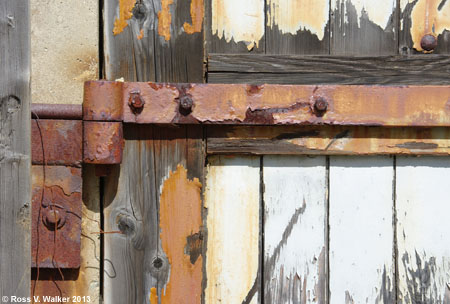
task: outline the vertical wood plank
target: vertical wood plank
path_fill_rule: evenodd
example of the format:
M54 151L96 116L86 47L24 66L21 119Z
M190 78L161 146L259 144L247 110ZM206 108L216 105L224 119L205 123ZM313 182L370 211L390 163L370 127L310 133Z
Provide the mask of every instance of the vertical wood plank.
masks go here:
M203 82L203 32L204 0L193 0L189 1L175 0L142 0L137 6L135 0L105 0L104 16L105 56L105 70L107 79L112 80L122 77L126 80L131 81L186 82Z
M388 55L397 54L398 40L397 35L397 9L396 0L381 0L377 1L367 0L331 0L331 54L336 55Z
M327 184L326 157L311 158L306 156L265 156L263 160L264 194L264 297L265 303L327 303L327 248L326 239L327 227L326 222L327 200Z
M259 303L259 267L260 253L259 246L260 224L260 157L237 157L215 156L209 158L205 195L205 208L207 208L207 228L208 232L206 262L207 282L205 293L205 304L226 303Z
M330 37L329 26L329 20L330 0L302 0L298 1L290 0L268 0L266 4L266 13L267 17L266 28L266 54L329 54L329 41Z
M206 33L207 51L210 53L243 53L252 52L263 53L265 50L265 40L264 36L265 26L265 0L248 0L244 1L236 0L208 0L206 3Z
M399 284L399 303L450 303L450 255L449 240L450 222L448 218L448 210L450 181L449 177L450 161L449 157L423 157L419 158L407 157L397 157L397 168L396 188L397 196L397 228L398 250Z
M427 34L431 34L437 37L437 46L433 52L436 54L446 54L450 53L450 2L439 0L401 0L400 30L400 53L407 54L424 52L420 43L423 36Z
M105 234L105 266L104 297L106 303L179 303L187 288L193 293L184 303L200 303L203 276L202 271L203 256L201 256L203 245L202 237L201 178L203 170L201 138L199 134L182 127L169 128L165 127L152 127L143 125L126 127L124 135L126 141L122 165L107 179L105 193L106 197L104 211L106 231L113 232ZM198 147L191 145L199 143Z
M30 169L31 164L30 149L31 124L30 113L30 16L29 1L6 0L0 2L0 68L2 72L0 78L0 221L0 297L30 297L31 237L30 233L31 197L30 186L31 188Z
M393 159L388 157L330 157L330 164L329 222L330 236L329 252L330 258L330 303L395 303L394 252L393 237L394 233L393 224L393 180L394 176Z

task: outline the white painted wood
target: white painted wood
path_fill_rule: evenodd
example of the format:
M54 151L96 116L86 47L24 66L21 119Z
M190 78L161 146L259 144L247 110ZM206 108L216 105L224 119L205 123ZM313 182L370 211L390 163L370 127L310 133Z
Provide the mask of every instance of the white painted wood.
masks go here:
M207 238L206 269L207 281L205 293L205 304L228 303L258 303L258 284L257 280L259 256L260 186L260 157L239 157L217 156L209 158L205 196L205 206L207 210Z
M326 157L290 156L265 156L263 162L265 219L264 230L264 297L266 303L325 303L327 291L326 280L326 241L325 237L326 221L326 194L327 186Z
M334 304L349 303L394 303L393 225L393 180L394 176L393 159L388 157L330 157L330 187L329 216L330 242L329 246L330 264L330 303Z
M397 227L399 282L399 303L450 303L450 163L450 157L398 157L397 164L396 188L397 194Z

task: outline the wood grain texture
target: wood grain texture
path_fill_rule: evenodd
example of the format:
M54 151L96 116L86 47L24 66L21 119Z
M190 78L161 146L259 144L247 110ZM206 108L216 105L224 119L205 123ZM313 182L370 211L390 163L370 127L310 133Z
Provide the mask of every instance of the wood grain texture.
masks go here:
M105 270L104 295L106 303L150 303L150 298L157 299L163 303L175 303L180 296L180 287L187 283L201 291L202 275L198 276L200 256L203 248L200 238L195 239L195 234L202 233L199 226L188 233L184 230L179 232L174 228L184 218L172 217L167 219L167 213L175 199L179 204L179 211L191 212L197 216L201 206L201 201L179 200L173 197L162 198L165 182L180 164L187 169L187 177L191 180L202 176L204 162L198 160L203 157L202 146L194 146L201 138L193 137L202 132L188 131L186 127L165 128L146 126L128 126L125 130L124 135L126 141L122 165L108 178L105 191L105 231L120 232L105 234ZM186 186L192 190L189 182L181 178L181 182L176 187L177 191ZM192 277L190 266L183 261L192 259L196 276ZM177 241L168 242L167 236L175 234ZM177 270L177 274L171 272ZM167 292L171 289L171 295Z
M31 133L30 100L30 10L28 1L5 0L0 2L0 69L2 73L0 77L0 200L0 296L30 297L31 237L30 231L31 207L31 180L30 176L31 156L30 139Z
M264 303L327 303L327 244L326 240L327 228L326 220L327 204L327 182L326 157L288 156L263 156L264 207Z
M450 81L447 76L449 72L450 57L443 55L418 55L405 57L395 56L367 56L363 57L335 56L307 56L285 55L235 54L217 54L213 53L208 56L208 83L241 83L260 84L264 83L283 84L370 84L403 85L410 84L433 85L449 85Z
M207 280L204 300L205 304L226 303L259 303L260 285L259 263L261 254L259 246L260 226L260 157L237 157L217 156L208 158L207 179L205 193L205 208L207 208L207 226L208 232L206 262L206 270Z
M400 30L399 29L400 40L399 48L401 53L408 54L413 54L425 52L422 48L420 44L422 37L427 34L431 34L437 37L437 46L432 53L437 54L449 54L450 50L450 4L448 1L436 0L401 0Z
M330 28L331 34L331 54L336 55L390 55L397 54L397 6L395 0L382 0L378 1L364 0L331 0L331 24Z
M427 129L410 127L406 128L399 128L332 126L237 126L207 126L207 154L241 154L270 155L274 154L295 155L388 155L396 154L411 155L439 155L448 156L450 152L450 130L446 128L433 128Z
M393 182L394 176L393 159L388 157L330 157L329 217L330 241L329 245L330 267L330 303L395 303L394 251L393 238L394 234L393 223Z
M330 37L329 24L330 11L329 0L318 0L314 1L306 0L295 1L289 0L270 0L266 2L266 54L328 54Z
M107 0L104 7L105 65L106 79L114 80L122 77L126 80L169 82L203 82L203 26L202 22L204 13L203 1L195 0L190 1L172 0L143 0L141 4L135 6L136 1L122 0Z
M249 0L245 1L233 0L209 0L205 2L206 12L205 25L206 31L205 40L207 47L207 52L240 53L249 53L247 52L258 53L265 52L265 13L264 0Z
M450 303L450 250L448 246L450 225L448 219L448 196L450 185L450 181L447 177L450 169L450 159L446 157L424 157L420 158L408 157L397 157L396 189L397 195L397 224L398 256L397 261L399 269L399 303Z

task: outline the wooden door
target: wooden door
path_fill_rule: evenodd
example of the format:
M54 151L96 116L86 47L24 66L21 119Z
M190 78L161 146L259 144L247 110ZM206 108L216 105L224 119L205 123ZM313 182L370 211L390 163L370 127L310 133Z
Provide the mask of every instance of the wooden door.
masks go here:
M127 125L124 134L126 140L123 163L103 183L104 231L121 231L103 235L103 296L106 303L444 303L450 302L449 276L448 223L445 218L448 190L449 157L277 155L269 150L249 153L243 145L241 153L228 153L216 142L212 150L209 139L215 129L198 126L173 126ZM107 0L104 9L104 32L105 77L110 80L173 82L317 84L448 84L447 69L449 44L447 21L450 9L449 2L428 0L402 1L324 0L312 1L246 0L138 1ZM425 34L435 34L438 45L431 54L423 51L420 41Z

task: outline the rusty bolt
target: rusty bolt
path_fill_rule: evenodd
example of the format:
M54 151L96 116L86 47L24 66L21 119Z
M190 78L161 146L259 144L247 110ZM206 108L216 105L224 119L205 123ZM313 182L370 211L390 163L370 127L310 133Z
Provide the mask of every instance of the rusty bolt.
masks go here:
M326 111L328 107L328 102L323 97L319 97L315 99L314 108L314 110L318 113L322 113Z
M179 97L179 101L180 113L184 115L188 115L192 111L193 101L191 97L187 95L186 95Z
M421 47L426 51L431 51L435 49L437 45L437 40L435 36L431 34L427 34L423 36L421 40Z
M135 91L132 91L130 92L128 104L133 112L133 113L137 114L141 113L145 104L145 102L143 98L141 97L139 89Z
M43 219L45 226L51 230L55 229L56 226L58 229L64 226L65 222L65 217L64 213L56 209L54 209L47 211L47 212L43 218Z

